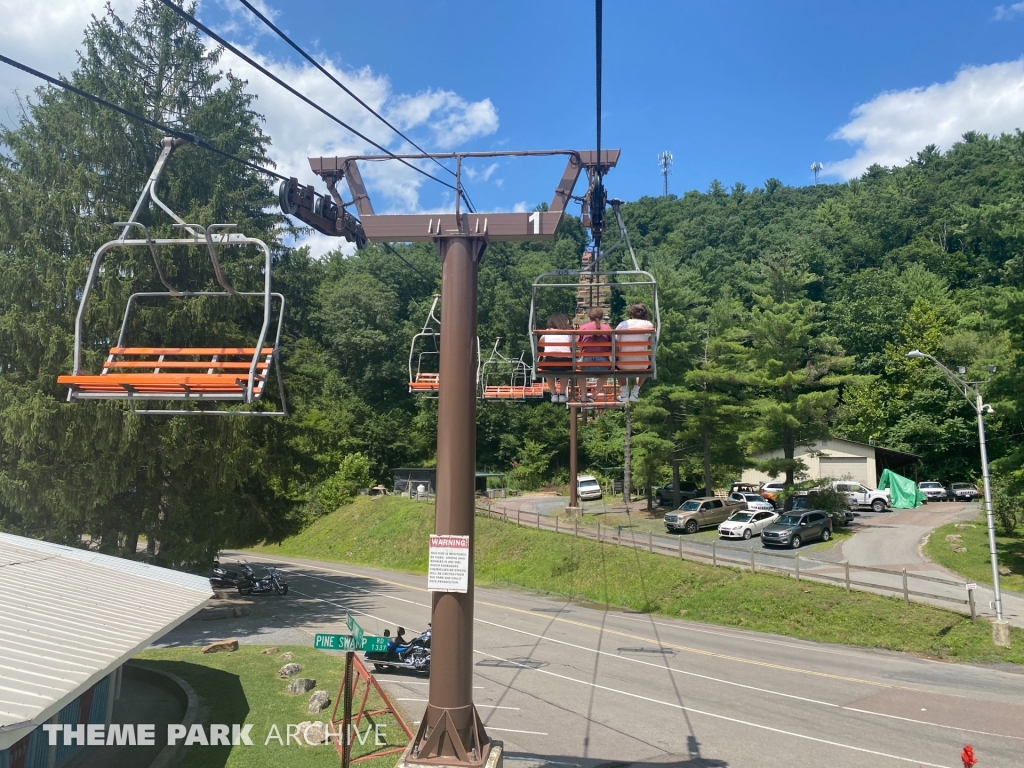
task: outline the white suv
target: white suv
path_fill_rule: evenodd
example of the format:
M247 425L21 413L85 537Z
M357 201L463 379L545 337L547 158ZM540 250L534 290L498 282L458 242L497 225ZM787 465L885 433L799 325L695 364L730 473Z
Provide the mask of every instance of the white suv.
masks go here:
M602 491L599 483L595 476L587 475L580 475L577 479L577 493L579 500L583 501L588 500L596 500L602 498Z
M869 507L876 513L884 512L890 503L889 490L868 489L860 483L849 481L835 481L832 485L835 490L841 493L845 493L850 503L859 507Z

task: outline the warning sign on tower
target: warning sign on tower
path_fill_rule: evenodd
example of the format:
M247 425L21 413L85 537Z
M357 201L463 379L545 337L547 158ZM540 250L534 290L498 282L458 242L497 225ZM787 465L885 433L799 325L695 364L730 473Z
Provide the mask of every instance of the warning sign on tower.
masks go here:
M428 574L428 587L429 591L468 593L469 569L469 536L441 535L430 535Z

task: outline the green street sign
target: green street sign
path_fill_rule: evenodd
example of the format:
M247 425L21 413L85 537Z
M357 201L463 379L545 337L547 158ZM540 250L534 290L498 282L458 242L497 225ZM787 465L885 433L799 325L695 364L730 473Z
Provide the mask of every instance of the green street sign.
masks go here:
M323 634L316 634L314 640L314 648L318 649L335 650L358 650L355 637L351 635Z
M363 650L367 652L385 652L388 648L390 638L379 636L365 635L361 633L357 635L316 634L314 640L314 648L318 649L347 651L356 650Z
M368 653L382 653L388 650L390 638L379 636L364 636L362 650Z
M350 613L347 613L346 618L346 622L349 629L356 638L356 642L361 646L364 633L363 629L355 620Z

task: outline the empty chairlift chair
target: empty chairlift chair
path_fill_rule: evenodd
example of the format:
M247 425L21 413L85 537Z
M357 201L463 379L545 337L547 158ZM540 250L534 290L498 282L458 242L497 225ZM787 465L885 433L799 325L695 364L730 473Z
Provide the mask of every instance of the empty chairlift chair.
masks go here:
M284 307L283 295L271 291L271 253L264 241L225 231L235 225L215 224L205 227L184 222L157 195L156 186L173 151L184 141L165 137L161 143L161 153L128 221L117 224L124 227L120 237L104 244L95 252L76 317L73 372L58 378L58 383L69 387L68 400L127 400L136 413L155 415L220 415L287 416L278 358ZM206 298L240 301L262 300L262 324L252 346L216 345L197 347L158 346L154 347L130 346L125 342L132 311L140 301L152 299L188 300ZM89 299L95 288L105 254L115 248L149 249L159 278L167 291L134 292L128 299L117 343L110 349L98 375L82 371L84 325ZM157 249L169 246L206 247L220 291L177 291L164 276ZM224 247L257 246L265 256L263 291L239 293L226 282L217 253ZM167 213L185 236L178 238L152 238L147 228L136 219L150 201ZM281 410L257 410L254 405L264 397L272 367L276 373ZM184 403L240 403L252 406L247 410L183 409L175 406ZM165 402L164 408L137 407L136 403ZM138 230L142 238L128 238Z
M437 308L441 296L435 294L430 309L420 332L415 334L411 342L408 362L409 392L431 398L436 398L440 388L440 342L441 338L440 321L437 315ZM480 380L480 355L479 338L477 338L477 387Z
M480 377L481 387L481 397L486 400L524 400L534 398L543 398L545 389L542 384L533 382L532 371L525 361L525 351L516 361L504 356L498 349L501 340L500 336L496 341L489 358L482 364Z

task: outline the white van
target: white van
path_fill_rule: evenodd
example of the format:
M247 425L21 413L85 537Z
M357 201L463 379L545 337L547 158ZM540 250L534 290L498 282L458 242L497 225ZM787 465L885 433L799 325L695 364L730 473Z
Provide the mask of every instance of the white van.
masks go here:
M596 500L602 498L602 491L599 483L595 476L587 475L579 475L577 478L577 493L579 500L583 501L588 500Z

